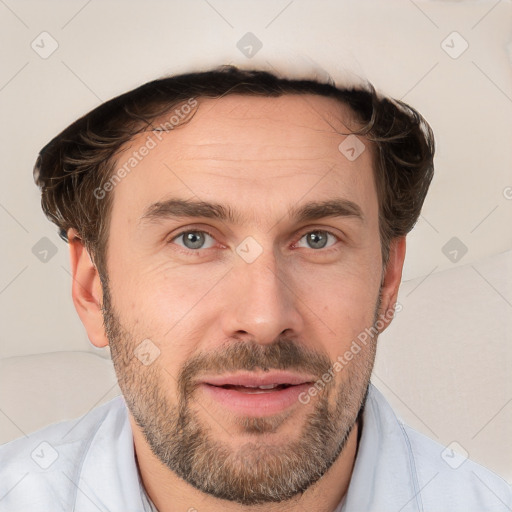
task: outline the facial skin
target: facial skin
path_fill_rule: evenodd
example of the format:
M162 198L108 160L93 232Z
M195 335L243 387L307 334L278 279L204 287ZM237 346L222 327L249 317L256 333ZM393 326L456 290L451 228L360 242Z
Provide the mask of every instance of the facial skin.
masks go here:
M297 401L277 413L256 408L249 414L227 408L214 399L200 383L211 376L241 374L263 375L269 370L285 370L318 380L350 346L353 340L395 304L405 255L405 238L393 241L387 268L382 267L378 222L378 205L372 169L372 148L366 139L364 153L351 162L337 148L355 124L349 110L334 100L313 95L270 98L230 95L220 99L199 99L199 108L189 123L161 136L156 147L115 187L107 255L108 279L102 282L83 245L69 233L73 276L73 300L94 346L110 346L115 370L129 410L138 465L146 490L160 512L195 509L212 511L251 510L334 510L348 488L361 427L357 419L365 398L375 355L376 339L369 343L307 404ZM239 223L204 216L143 218L150 206L171 199L219 203L242 217ZM289 212L308 203L338 199L350 200L361 208L362 217L338 216L299 221ZM145 142L148 132L139 135L118 159L119 168L130 153ZM154 358L147 366L135 356L143 339ZM240 248L262 253L249 263Z

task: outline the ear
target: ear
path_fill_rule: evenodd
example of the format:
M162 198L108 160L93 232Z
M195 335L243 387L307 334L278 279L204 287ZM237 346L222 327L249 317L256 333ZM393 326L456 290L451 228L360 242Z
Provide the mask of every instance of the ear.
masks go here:
M378 332L382 332L388 327L392 320L399 289L401 283L402 273L406 250L406 237L404 236L391 240L390 247L389 259L383 274L381 289L381 304L379 318L384 325Z
M101 308L103 292L99 274L90 256L76 230L70 228L67 233L69 245L72 274L72 296L75 307L80 318L87 332L89 339L93 345L100 348L108 345L108 339L105 332Z

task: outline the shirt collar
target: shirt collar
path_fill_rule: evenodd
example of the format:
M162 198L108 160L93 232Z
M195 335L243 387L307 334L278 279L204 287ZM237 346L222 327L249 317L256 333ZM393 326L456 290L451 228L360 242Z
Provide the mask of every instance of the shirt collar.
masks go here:
M409 442L404 430L404 426L380 392L370 383L367 400L363 413L362 432L352 475L342 511L364 510L366 512L380 512L384 510L396 510L402 512L418 512L422 510L419 485Z
M387 508L404 512L417 512L421 510L420 491L413 460L404 427L380 392L370 383L366 404L363 412L362 431L355 463L348 490L335 512L362 510L366 512L381 511ZM113 401L114 414L109 414L101 423L92 437L79 470L75 509L84 512L97 512L97 505L101 505L108 510L139 511L152 512L157 511L144 490L135 459L132 431L124 398L120 396Z
M109 511L122 510L128 512L145 510L142 495L134 453L133 436L128 416L128 411L124 398L121 396L113 401L114 413L106 416L97 429L90 441L83 460L78 480L76 498L74 509L83 512L98 512L98 505Z

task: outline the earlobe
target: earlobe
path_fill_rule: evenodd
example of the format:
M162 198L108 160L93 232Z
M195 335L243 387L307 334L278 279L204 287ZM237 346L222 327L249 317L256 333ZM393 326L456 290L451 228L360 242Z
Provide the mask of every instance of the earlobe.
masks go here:
M76 230L72 229L68 229L68 237L70 254L72 277L72 296L75 307L80 318L88 334L89 339L94 346L99 347L104 347L108 345L108 339L106 335L103 323L103 315L101 310L102 300L102 287L99 274L89 254Z
M380 332L384 330L388 327L392 320L399 289L401 283L402 273L406 250L406 236L392 239L390 246L389 258L383 276L381 288L381 303L380 318L384 325Z

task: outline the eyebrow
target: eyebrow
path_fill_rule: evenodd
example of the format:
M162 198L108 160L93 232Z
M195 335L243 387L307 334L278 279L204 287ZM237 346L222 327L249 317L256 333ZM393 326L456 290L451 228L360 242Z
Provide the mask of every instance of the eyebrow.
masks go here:
M164 201L154 203L147 207L139 220L140 224L157 222L169 219L180 218L195 218L199 217L219 220L233 224L242 224L244 219L242 215L230 207L217 203L171 198ZM341 217L355 218L364 223L365 218L360 206L350 200L343 198L337 198L328 200L308 202L302 205L289 208L288 213L290 217L298 222L312 221L324 218Z

